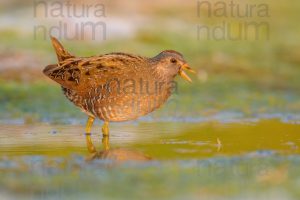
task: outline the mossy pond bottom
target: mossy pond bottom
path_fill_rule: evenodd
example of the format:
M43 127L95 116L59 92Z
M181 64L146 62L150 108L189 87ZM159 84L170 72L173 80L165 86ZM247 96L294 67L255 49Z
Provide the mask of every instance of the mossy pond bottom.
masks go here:
M278 120L256 120L225 123L215 122L189 123L176 122L164 123L147 122L131 123L117 123L111 125L110 148L104 152L101 141L100 124L93 127L92 134L93 142L99 153L90 155L86 149L84 130L84 125L59 125L43 124L21 125L0 125L0 199L82 199L86 198L99 199L234 199L300 199L300 158L299 154L300 136L300 125L296 122L282 122Z

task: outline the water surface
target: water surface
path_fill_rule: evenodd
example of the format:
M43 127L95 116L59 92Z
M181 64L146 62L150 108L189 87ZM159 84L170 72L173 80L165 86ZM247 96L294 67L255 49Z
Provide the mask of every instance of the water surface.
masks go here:
M272 197L282 199L296 199L300 197L298 190L300 183L300 173L298 169L300 162L299 150L300 136L300 125L294 122L287 123L275 119L254 121L248 120L239 122L223 123L215 121L196 123L169 122L161 123L150 122L128 123L117 123L111 125L110 149L104 152L100 132L101 128L99 124L93 127L92 138L98 153L91 154L87 152L83 125L61 125L41 124L1 125L0 136L0 170L1 176L0 183L1 187L0 194L8 199L12 199L20 197L24 199L50 199L65 198L80 199L86 197L112 199L122 199L124 194L128 197L140 199L167 198L172 197L192 199L198 199L204 197L211 199L268 199Z

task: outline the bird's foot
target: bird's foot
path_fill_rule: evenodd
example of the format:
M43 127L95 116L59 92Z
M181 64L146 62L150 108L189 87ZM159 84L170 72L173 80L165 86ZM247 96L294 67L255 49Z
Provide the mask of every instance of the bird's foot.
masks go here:
M105 136L109 136L109 122L105 121L102 127L103 138Z
M88 150L90 153L94 153L96 152L96 148L94 146L92 142L91 135L91 128L93 124L94 120L94 118L93 117L89 117L86 125L86 141Z

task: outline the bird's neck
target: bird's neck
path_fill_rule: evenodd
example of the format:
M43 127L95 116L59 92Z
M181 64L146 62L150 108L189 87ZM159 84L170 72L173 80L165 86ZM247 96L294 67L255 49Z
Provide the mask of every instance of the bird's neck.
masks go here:
M152 73L157 81L165 81L163 82L171 81L175 78L171 76L170 77L168 73L160 62L160 60L158 58L154 57L149 59L151 73Z

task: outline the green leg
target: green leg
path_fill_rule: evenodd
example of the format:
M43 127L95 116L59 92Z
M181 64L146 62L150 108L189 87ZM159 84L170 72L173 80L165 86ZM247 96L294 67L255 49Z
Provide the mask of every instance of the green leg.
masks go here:
M109 136L109 122L107 121L105 121L103 125L102 130L103 136Z
M91 153L95 153L96 151L96 149L93 144L91 138L91 128L93 124L94 120L94 117L89 116L88 120L86 124L86 140L88 151Z
M109 122L107 121L105 121L102 128L103 137L102 140L103 149L105 150L109 150L110 147L109 142Z

